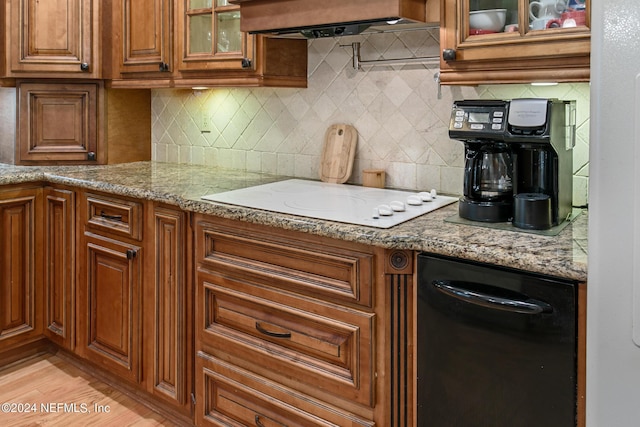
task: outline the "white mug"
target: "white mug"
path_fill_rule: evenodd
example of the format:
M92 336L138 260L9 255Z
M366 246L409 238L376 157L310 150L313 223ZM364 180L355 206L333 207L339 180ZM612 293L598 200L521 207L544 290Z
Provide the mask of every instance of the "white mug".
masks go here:
M544 17L542 18L537 18L532 20L529 27L532 30L541 30L546 29L549 22L553 21L554 19L555 18Z
M555 18L559 18L563 12L567 9L567 0L540 0L538 1L531 1L529 7L529 11L530 19L533 20L546 18L549 19Z

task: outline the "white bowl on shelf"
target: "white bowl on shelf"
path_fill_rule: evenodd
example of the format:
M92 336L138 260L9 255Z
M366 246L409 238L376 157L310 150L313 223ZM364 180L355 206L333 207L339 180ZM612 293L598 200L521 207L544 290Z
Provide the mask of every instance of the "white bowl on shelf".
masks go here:
M469 24L471 29L490 31L499 32L503 31L505 25L507 9L490 9L486 10L470 11Z

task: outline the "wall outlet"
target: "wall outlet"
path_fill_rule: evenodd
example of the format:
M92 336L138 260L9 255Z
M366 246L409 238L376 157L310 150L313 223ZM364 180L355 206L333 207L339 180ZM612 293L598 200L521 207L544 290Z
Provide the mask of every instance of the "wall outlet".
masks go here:
M201 110L199 116L199 122L198 126L201 133L210 132L211 132L211 121L208 112L205 110Z

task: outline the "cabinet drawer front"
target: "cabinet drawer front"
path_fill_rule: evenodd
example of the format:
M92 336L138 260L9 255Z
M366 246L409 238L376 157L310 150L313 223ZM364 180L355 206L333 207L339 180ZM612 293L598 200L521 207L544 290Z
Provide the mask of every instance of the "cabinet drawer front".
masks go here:
M359 251L317 244L307 241L286 239L260 233L248 227L238 229L201 222L198 230L197 253L198 261L218 271L226 271L233 275L251 277L257 280L267 280L275 286L314 296L326 297L339 301L354 303L367 307L372 307L373 255Z
M197 390L202 397L196 404L196 419L201 424L242 426L255 425L274 427L319 426L325 427L352 426L374 426L373 422L363 420L351 414L285 388L205 353L201 352L196 359Z
M270 367L263 375L273 377L285 372L297 382L317 391L334 394L369 406L373 405L374 384L373 379L373 334L375 314L347 309L317 300L303 299L260 286L237 282L209 274L200 284L204 297L204 329L202 333L202 345L213 352L224 351L242 358L250 365L257 359L261 361L259 369Z
M142 236L142 203L114 198L100 195L86 194L87 220L87 225L91 228L121 235L137 240L141 240Z

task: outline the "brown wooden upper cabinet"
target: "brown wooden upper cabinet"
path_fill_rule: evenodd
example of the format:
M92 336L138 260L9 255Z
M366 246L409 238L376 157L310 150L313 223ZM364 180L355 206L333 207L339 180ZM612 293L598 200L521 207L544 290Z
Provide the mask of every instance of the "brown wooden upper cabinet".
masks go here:
M240 31L240 6L232 5L226 0L105 0L104 25L112 30L104 33L104 77L111 80L111 87L138 87L145 88L211 86L267 86L306 87L307 77L307 42L301 39L275 39L251 35Z
M101 67L99 47L100 21L100 0L7 0L4 7L5 19L5 68L3 77L16 78L101 78Z
M34 79L28 80L16 79L18 101L15 162L22 165L101 164L149 160L151 156L151 130L150 125L151 99L149 90L135 90L119 91L105 88L102 81L55 80L44 82Z
M441 64L441 83L446 84L461 84L589 81L590 51L590 0L457 0L443 2L440 39L442 51Z
M119 65L122 73L171 73L173 69L173 28L174 6L171 0L122 0L117 2L119 7L113 10L118 14L114 18L118 23L118 27L122 30L123 36L119 44L123 53L115 64Z
M254 37L240 31L240 10L239 6L229 4L227 0L190 0L179 2L179 15L178 30L181 35L180 46L179 69L183 71L212 70L255 70L255 56Z

